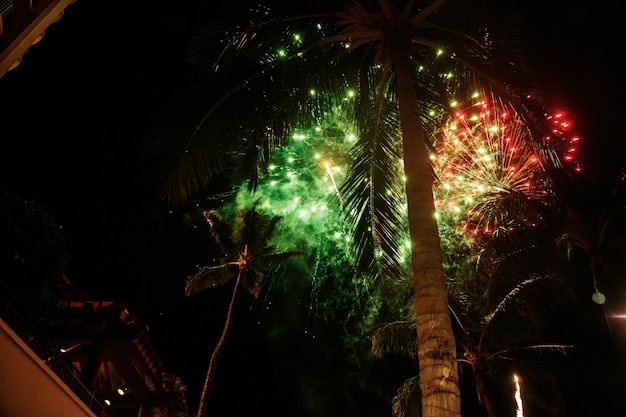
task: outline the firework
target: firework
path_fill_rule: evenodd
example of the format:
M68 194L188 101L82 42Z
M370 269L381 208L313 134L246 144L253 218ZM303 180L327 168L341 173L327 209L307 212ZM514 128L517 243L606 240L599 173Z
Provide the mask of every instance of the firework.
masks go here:
M434 191L437 216L450 216L459 220L465 228L475 234L490 233L500 228L507 228L534 220L524 218L522 207L530 202L543 200L547 193L545 176L538 158L529 144L531 133L518 115L500 101L477 95L464 106L456 106L449 117L444 119L432 149L431 158L436 177ZM512 210L514 205L519 206L517 212Z

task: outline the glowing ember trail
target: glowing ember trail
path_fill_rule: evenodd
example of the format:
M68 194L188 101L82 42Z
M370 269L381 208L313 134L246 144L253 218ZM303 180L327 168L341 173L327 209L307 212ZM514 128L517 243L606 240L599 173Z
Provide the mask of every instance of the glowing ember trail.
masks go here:
M516 417L524 417L523 406L522 400L521 393L520 381L518 375L514 374L513 378L514 380L515 388L515 392L514 396L516 403Z
M340 207L343 211L343 202L333 174L329 163L324 161L324 165L328 174L329 178L330 178L333 185L333 188L338 199L340 206Z

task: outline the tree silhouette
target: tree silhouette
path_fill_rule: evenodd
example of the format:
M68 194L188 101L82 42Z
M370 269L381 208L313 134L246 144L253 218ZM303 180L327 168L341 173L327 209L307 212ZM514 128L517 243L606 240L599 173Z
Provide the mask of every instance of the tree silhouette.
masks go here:
M62 304L67 283L64 273L71 256L66 244L64 231L52 211L34 200L25 198L3 186L0 186L0 221L3 225L0 229L0 264L2 271L0 282L7 288L30 310L37 316L45 316L54 312Z
M202 267L197 273L187 279L185 290L187 296L209 289L226 285L234 280L234 286L223 330L211 357L199 403L198 417L202 417L206 415L218 363L231 329L234 309L241 289L246 290L256 298L260 294L263 284L271 271L293 257L306 255L302 252L290 251L276 252L276 247L269 243L281 218L277 216L271 218L257 211L255 202L252 208L240 212L237 221L237 228L230 234L230 227L223 221L215 210L205 211L204 215L210 227L211 234L223 252L219 265Z

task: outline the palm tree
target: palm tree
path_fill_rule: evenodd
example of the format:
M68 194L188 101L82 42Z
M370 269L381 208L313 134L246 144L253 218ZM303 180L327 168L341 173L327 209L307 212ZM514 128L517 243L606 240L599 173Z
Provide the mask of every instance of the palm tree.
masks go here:
M474 317L472 310L477 299L481 297L481 291L475 288L459 297L450 296L454 305L451 309L459 343L459 362L464 365L460 371L463 389L463 409L473 416L499 417L516 415L516 410L523 407L524 415L585 415L615 411L620 405L619 397L621 390L615 386L615 372L606 370L612 362L611 358L590 346L576 343L578 338L569 332L574 325L580 332L593 332L574 312L581 309L581 300L576 288L555 273L548 275L535 275L514 286L486 316ZM417 341L415 337L415 321L411 318L382 324L372 334L372 351L375 355L398 354L417 360ZM419 377L407 379L394 399L393 410L394 417L420 417L419 404L415 402L414 393L419 391ZM518 384L523 386L523 394L516 400L516 395L519 391Z
M433 108L441 110L455 92L468 96L478 80L492 85L499 94L506 94L521 114L530 115L514 91L524 95L535 93L521 65L514 38L493 38L494 25L485 32L474 23L480 22L465 3L440 0L429 2L380 0L375 3L351 1L341 5L314 5L324 13L311 13L298 17L274 9L262 23L245 24L220 33L223 37L216 43L215 31L199 34L191 59L204 74L210 74L206 88L194 87L195 95L186 98L186 107L174 107L174 116L197 116L192 130L181 117L166 121L168 129L159 130L159 137L149 143L146 153L162 164L160 182L164 200L173 205L179 204L206 190L209 184L239 161L246 163L242 173L249 179L249 190L254 190L274 148L283 144L297 124L317 120L328 110L327 103L317 92L324 92L333 97L343 97L348 89L358 86L356 116L362 128L362 148L368 156L354 172L345 212L354 219L355 246L362 274L377 280L402 270L395 243L401 233L399 219L405 196L410 238L411 266L414 287L423 416L459 416L460 408L455 342L449 311L432 191L433 177L427 151L429 141L426 123ZM394 126L399 126L402 138L400 149L406 181L404 192L386 197L386 186L390 184L397 157ZM495 81L498 73L510 76L506 85ZM208 106L195 106L212 97ZM181 141L171 140L181 134Z
M217 364L222 352L232 326L233 314L240 290L245 289L256 298L260 293L269 272L281 265L285 261L296 256L303 256L303 252L290 251L276 252L276 247L269 244L280 217L270 217L258 212L255 203L251 208L239 213L237 229L230 236L228 227L215 210L205 211L204 215L210 227L211 233L219 247L224 251L224 255L219 265L202 267L195 275L189 277L186 283L185 292L187 296L212 288L223 286L235 280L234 286L223 330L211 357L199 403L198 417L205 417L215 377Z

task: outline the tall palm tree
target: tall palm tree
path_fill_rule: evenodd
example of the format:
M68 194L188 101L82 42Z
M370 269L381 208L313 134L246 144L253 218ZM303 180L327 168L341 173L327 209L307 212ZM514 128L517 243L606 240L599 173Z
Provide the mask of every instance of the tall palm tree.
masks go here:
M194 95L186 99L187 107L174 108L174 116L197 116L192 129L180 118L168 121L169 130L159 130L159 137L149 143L147 153L163 163L160 180L164 199L175 206L206 190L208 185L237 161L247 163L242 171L249 180L250 190L254 190L274 148L283 144L297 124L318 120L328 109L325 100L316 91L340 98L351 88L357 88L356 118L361 121L364 149L369 156L355 173L346 213L354 218L355 246L364 275L377 279L401 270L397 265L403 262L395 247L399 233L398 215L406 198L419 353L423 416L459 416L460 408L455 342L452 330L432 193L433 177L427 152L428 138L426 125L431 109L445 106L454 92L467 96L478 80L492 85L499 94L506 94L522 114L530 115L519 97L535 93L521 65L515 38L496 38L493 25L487 31L481 19L487 15L474 13L465 2L378 0L315 4L317 12L296 16L289 10L271 9L262 23L244 22L228 31L221 31L218 44L214 31L199 34L192 59L203 74L209 74L207 88L195 87ZM399 126L402 138L400 149L406 181L404 192L387 197L380 185L390 183L398 154L390 142L395 124ZM508 74L507 84L496 82L496 74ZM171 140L182 133L182 141Z
M205 417L215 377L218 361L222 353L232 326L233 314L240 290L245 289L256 298L260 292L269 272L291 258L304 255L303 252L290 251L276 252L276 247L269 244L280 218L276 216L271 218L256 211L256 203L251 208L239 213L237 229L231 235L229 226L223 221L215 210L203 212L210 227L211 233L219 247L223 250L224 256L220 260L219 265L202 267L195 275L189 277L186 283L185 292L187 296L212 288L223 286L235 280L234 285L223 330L211 357L200 399L197 417Z

